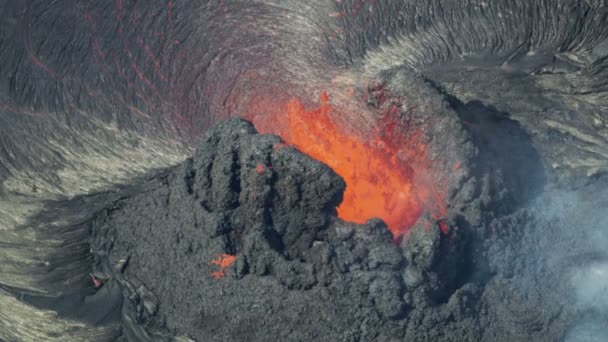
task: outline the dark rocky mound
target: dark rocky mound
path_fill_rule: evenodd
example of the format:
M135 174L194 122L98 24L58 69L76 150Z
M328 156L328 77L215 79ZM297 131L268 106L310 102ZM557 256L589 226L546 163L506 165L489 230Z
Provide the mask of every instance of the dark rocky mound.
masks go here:
M125 335L131 339L153 340L177 336L202 341L348 341L395 340L474 341L483 339L516 340L536 339L551 340L563 332L552 313L550 319L538 318L525 302L511 302L522 292L506 293L513 283L493 275L511 272L515 268L501 251L492 251L502 258L496 267L484 259L491 247L508 245L499 243L500 238L511 235L507 231L523 214L517 213L495 224L497 232L480 233L461 216L448 219L449 233L442 233L437 222L424 215L401 244L396 243L384 223L374 219L361 226L341 221L334 215L346 184L330 168L283 144L278 136L260 135L247 121L231 119L210 130L194 156L183 164L130 189L92 222L94 237L92 245L99 277L106 278L105 287L120 285L124 295L123 316ZM236 260L219 275L220 266L213 262L225 254L236 256ZM521 314L529 311L534 322L519 322ZM490 239L489 247L484 249L481 239ZM475 261L471 257L471 249L475 249Z
M475 339L480 331L470 328L456 329L452 316L462 320L473 311L475 286L468 285L454 293L462 256L460 234L442 235L434 221L430 226L421 222L404 245L406 253L397 245L383 222L374 219L362 226L344 222L335 218L335 208L340 201L345 184L330 168L283 144L277 136L261 135L246 121L234 120L222 123L208 133L197 153L183 165L148 182L136 194L116 203L95 221L93 249L98 258L100 272L123 286L133 319L147 326L166 327L172 334L188 336L200 341L261 340L382 340L409 338L440 337L449 330L436 328L450 325L450 339ZM224 278L210 276L220 268L210 262L223 254L237 255L236 262L226 269Z

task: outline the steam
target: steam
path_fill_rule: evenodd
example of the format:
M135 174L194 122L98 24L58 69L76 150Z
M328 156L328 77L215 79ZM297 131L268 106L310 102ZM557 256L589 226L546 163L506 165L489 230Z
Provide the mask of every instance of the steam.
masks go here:
M565 339L565 342L583 342L608 341L608 326L606 323L605 318L608 313L608 261L603 260L601 261L595 261L573 271L571 275L570 282L575 291L576 304L579 310L583 315L582 320L570 330ZM606 232L606 222L595 227L592 236L595 237L591 240L595 250L605 250L608 245L608 235ZM598 212L602 212L601 208L598 208ZM604 317L604 319L598 319L598 317Z
M575 289L577 301L581 309L595 310L604 313L608 313L608 262L595 262L572 273L571 283Z
M576 326L565 336L564 342L605 342L608 337L608 328L604 326L601 322L584 322Z
M563 305L568 306L574 313L573 324L564 337L564 342L581 342L608 341L608 326L605 321L608 315L608 219L606 209L608 209L608 191L596 186L592 188L584 188L575 192L563 191L553 191L543 196L536 204L536 211L548 225L542 225L552 230L538 233L554 235L549 244L540 248L537 257L547 258L549 264L557 265L561 280L570 287L571 294L565 296Z

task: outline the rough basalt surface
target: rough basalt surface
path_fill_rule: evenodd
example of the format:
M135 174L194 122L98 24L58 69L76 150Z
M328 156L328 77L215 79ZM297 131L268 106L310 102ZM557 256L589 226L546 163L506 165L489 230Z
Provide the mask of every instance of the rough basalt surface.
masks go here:
M168 335L188 337L198 341L335 340L353 341L386 340L431 340L451 341L478 340L491 335L503 338L536 337L550 341L561 333L561 326L545 316L520 323L522 312L535 311L525 302L512 302L521 293L509 294L509 304L500 303L509 287L494 278L489 282L492 271L478 267L481 259L487 260L477 236L476 227L467 221L465 212L451 215L444 233L429 215L423 215L404 240L396 242L382 220L373 219L361 226L336 219L336 206L340 203L345 184L330 168L286 145L276 136L258 134L250 123L240 120L229 120L208 131L194 156L181 165L126 191L124 196L96 216L91 225L93 233L92 249L99 274L108 279L106 285L118 283L125 297L123 321L132 323L134 335L143 339ZM224 254L236 255L236 261L224 270L224 277L211 276L220 267L211 262ZM537 331L552 332L546 338L530 334ZM471 257L470 248L479 248L476 261ZM500 234L493 239L506 238Z
M168 330L200 340L369 340L392 337L404 338L409 317L421 315L415 311L439 305L436 309L446 314L464 315L459 305L440 305L455 289L459 262L463 256L462 249L449 246L464 246L463 241L442 236L436 224L416 227L402 249L394 241L383 221L371 220L365 226L342 222L335 217L335 208L339 204L345 184L330 168L285 145L276 136L260 135L246 121L234 120L222 123L209 132L193 157L180 166L145 183L127 198L117 202L93 222L95 239L92 245L102 273L134 290L128 294L136 309L129 313L138 321L166 326ZM236 255L237 259L218 280L210 275L218 268L210 262L222 254ZM435 320L434 324L442 324L440 318L425 315L425 319ZM121 260L128 262L120 273Z

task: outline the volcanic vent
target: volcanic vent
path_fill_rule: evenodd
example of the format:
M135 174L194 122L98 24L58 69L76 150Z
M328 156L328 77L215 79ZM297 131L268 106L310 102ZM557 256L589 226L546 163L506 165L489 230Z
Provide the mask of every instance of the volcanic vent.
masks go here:
M365 95L366 100L354 98L354 91L349 89L351 100L358 103L367 110L374 113L376 124L365 128L355 126L349 121L356 118L350 112L331 104L328 92L321 92L317 108L308 109L296 98L289 101L286 115L265 115L253 118L254 124L264 132L278 134L288 143L313 158L325 163L344 179L347 184L343 200L337 208L339 218L361 224L374 216L384 220L395 237L399 238L413 226L423 213L427 213L447 231L444 221L447 217L447 194L450 187L462 173L462 153L448 155L445 150L455 151L447 145L454 142L452 135L462 134L458 130L444 134L445 140L429 138L429 126L439 124L439 121L450 121L439 116L428 118L428 104L415 103L403 95L393 94L382 84L374 84ZM446 165L452 165L452 170L447 171ZM435 155L431 159L430 150L434 151ZM429 150L429 143L435 145ZM436 151L443 151L438 157Z
M608 33L606 0L514 1L470 0L331 0L113 1L0 1L0 208L0 341L404 341L578 341L582 338L608 340L607 254L608 162Z
M406 330L407 325L418 325L420 318L455 329L455 325L441 322L451 315L465 316L468 304L462 301L476 291L471 285L465 286L467 263L466 220L449 213L446 194L458 197L454 180L463 180L468 168L456 163L468 163L470 143L454 112L437 110L438 116L397 107L395 102L369 104L378 114L379 128L369 137L336 125L330 117L329 97L322 95L319 110L306 110L299 102L291 101L287 118L291 129L285 141L274 135L259 135L250 123L235 119L221 123L209 131L194 156L182 165L136 187L95 220L93 249L99 274L121 285L125 295L127 321L160 328L151 333L162 334L163 328L202 340L265 340L272 338L295 340L367 340L397 337L420 338L421 329ZM427 135L433 132L427 122L461 135L432 141ZM371 95L396 96L400 90L388 83L368 89ZM476 330L461 329L458 336L475 336ZM400 104L415 102L412 98L400 97ZM450 157L432 152L441 150L451 152ZM424 166L420 175L415 170L416 165ZM383 217L386 223L368 218ZM439 109L429 104L423 110ZM312 156L327 162L326 166Z

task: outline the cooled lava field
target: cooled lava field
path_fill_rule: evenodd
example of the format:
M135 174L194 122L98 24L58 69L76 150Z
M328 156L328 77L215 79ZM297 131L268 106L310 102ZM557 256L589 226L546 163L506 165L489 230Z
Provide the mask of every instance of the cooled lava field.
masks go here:
M608 2L604 0L150 0L0 0L0 341L198 341L525 341L608 342Z

